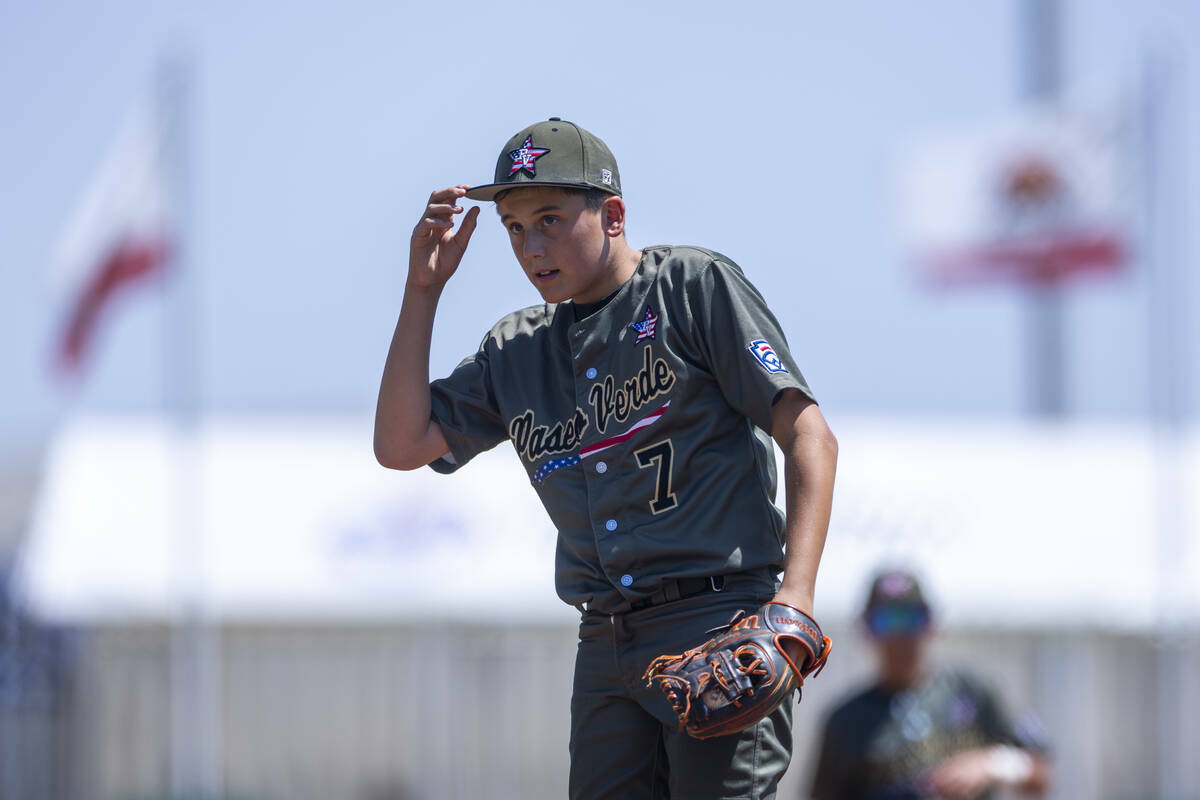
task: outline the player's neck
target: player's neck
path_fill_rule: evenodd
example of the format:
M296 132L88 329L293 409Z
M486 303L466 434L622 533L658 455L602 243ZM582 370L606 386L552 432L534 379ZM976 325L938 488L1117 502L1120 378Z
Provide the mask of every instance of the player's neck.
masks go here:
M912 690L923 684L927 678L928 674L927 666L923 663L914 667L905 669L884 670L879 677L879 683L882 688L890 693Z
M630 247L623 236L612 239L602 275L603 279L589 286L585 292L572 298L573 302L580 304L595 302L608 296L622 286L633 276L641 259L642 251Z
M635 273L642 256L642 251L631 247L623 236L616 239L610 261L613 267L613 274L617 279L616 286L621 286Z

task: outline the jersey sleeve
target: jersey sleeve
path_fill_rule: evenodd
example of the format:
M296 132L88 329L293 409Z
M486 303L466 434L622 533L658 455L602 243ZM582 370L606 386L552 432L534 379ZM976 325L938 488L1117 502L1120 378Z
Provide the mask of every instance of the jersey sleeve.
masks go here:
M695 325L694 336L728 403L765 432L770 432L773 405L780 392L788 388L796 388L811 400L815 398L793 358L786 339L776 318L759 292L736 265L715 257L710 266L689 283L688 302Z
M490 449L508 436L498 407L491 378L489 347L490 336L484 340L477 352L463 360L449 376L431 382L431 417L439 426L450 450L449 454L430 463L430 467L439 473L448 474L454 472L480 453Z
M984 682L971 676L964 675L960 678L969 686L979 707L979 723L989 743L1013 745L1037 753L1047 753L1049 749L1045 736L1035 718L1030 718L1019 724L1012 719L995 691Z

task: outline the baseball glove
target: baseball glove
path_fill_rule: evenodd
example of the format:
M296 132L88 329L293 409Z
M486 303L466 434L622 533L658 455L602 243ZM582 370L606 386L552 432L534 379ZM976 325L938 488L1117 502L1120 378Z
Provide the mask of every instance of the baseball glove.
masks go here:
M666 695L679 719L680 729L698 740L735 733L750 727L772 712L802 686L804 678L823 667L831 649L831 640L823 635L817 623L804 613L784 603L769 601L751 616L739 610L727 624L707 632L714 635L702 644L679 655L662 655L652 660L643 677L649 687L656 685ZM783 648L783 642L797 641L807 653L802 665L794 663Z

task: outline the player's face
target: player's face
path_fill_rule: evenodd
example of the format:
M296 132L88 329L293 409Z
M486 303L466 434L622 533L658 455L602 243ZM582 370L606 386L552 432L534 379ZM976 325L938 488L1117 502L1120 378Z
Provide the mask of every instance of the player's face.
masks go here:
M610 262L610 234L605 228L606 208L588 209L583 194L545 186L511 190L497 201L497 209L517 259L526 275L547 302L561 302L570 299L580 302L590 302L602 299L621 284Z
M886 637L871 637L876 654L880 676L885 684L895 687L910 687L916 685L923 671L930 633L926 631Z

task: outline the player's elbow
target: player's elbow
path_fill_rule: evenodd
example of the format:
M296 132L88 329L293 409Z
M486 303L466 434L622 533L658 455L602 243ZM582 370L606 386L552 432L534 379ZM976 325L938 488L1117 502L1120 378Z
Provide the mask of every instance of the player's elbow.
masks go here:
M415 429L411 426L380 424L377 419L374 440L374 451L377 461L386 468L406 471L417 469L431 463L449 452L449 448L437 423L433 421L427 422L423 428Z
M799 439L802 456L806 470L818 470L832 475L836 470L838 458L838 441L832 432L826 427L815 430L810 430L803 438Z
M799 433L812 443L826 460L836 463L839 449L839 443L824 417L816 406L812 405L801 414L798 420Z
M773 425L771 433L784 452L796 452L806 461L814 460L835 466L838 457L839 443L816 403L792 390L775 407Z
M821 442L829 458L836 464L839 451L839 444L836 437L826 424L823 431L820 435Z
M398 447L388 439L377 434L374 440L374 453L378 463L385 468L404 471L410 471L425 465L413 448Z
M404 469L403 462L393 450L376 438L374 444L374 454L377 461L381 466L390 469Z

